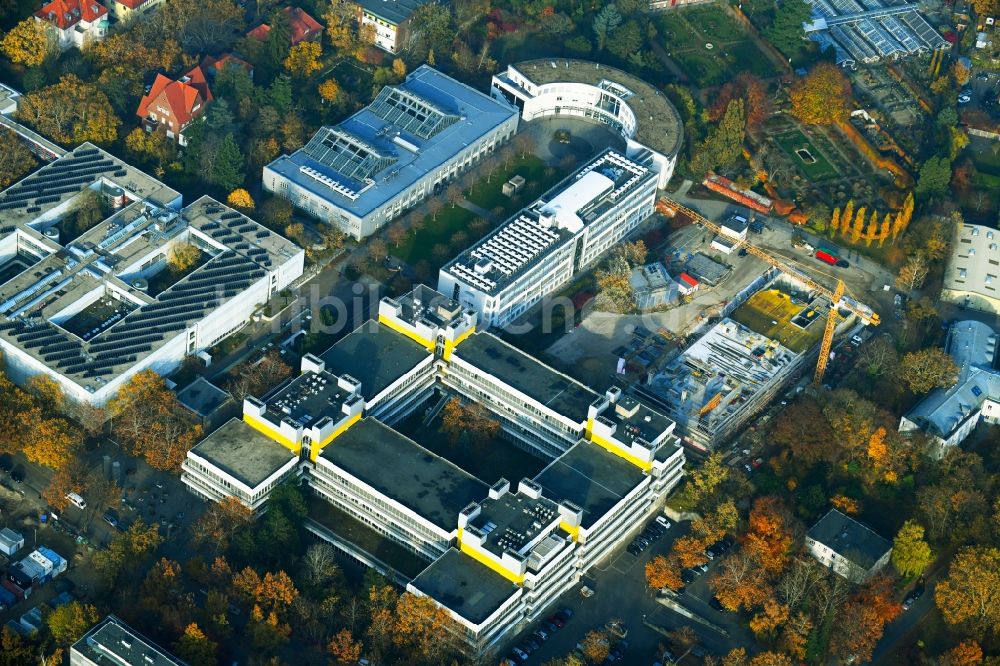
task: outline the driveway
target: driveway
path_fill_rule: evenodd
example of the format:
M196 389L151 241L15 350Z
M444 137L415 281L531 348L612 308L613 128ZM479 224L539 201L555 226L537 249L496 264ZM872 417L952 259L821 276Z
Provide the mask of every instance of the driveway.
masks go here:
M735 639L713 631L661 605L646 584L644 571L646 562L656 555L667 555L675 538L689 534L691 523L685 522L673 526L664 537L655 542L637 558L624 550L627 542L605 562L594 568L585 578L596 594L588 599L581 598L578 585L552 606L551 613L563 607L571 608L575 614L565 627L553 636L529 659L528 664L542 664L569 654L588 631L602 627L611 619L620 619L628 629L629 648L623 663L628 664L654 663L658 646L666 640L662 634L686 625L692 627L701 639L700 645L707 653L721 655L738 645L750 646L754 642L740 623L731 620L735 615L718 613L709 607L697 590L700 585L707 594L707 574L701 576L681 598L682 604L711 622L725 628ZM524 630L519 637L509 643L507 650L537 628L537 623Z

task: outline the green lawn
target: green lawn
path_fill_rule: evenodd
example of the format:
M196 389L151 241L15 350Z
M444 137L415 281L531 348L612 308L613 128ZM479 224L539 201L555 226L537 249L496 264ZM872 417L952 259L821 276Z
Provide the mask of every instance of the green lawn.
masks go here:
M792 159L807 178L815 182L835 177L839 174L822 153L810 141L801 131L795 130L773 138ZM815 161L809 162L803 159L795 152L801 149L808 150Z
M488 184L486 180L480 180L466 197L469 201L489 211L498 206L503 207L507 212L511 207L511 198L504 195L502 191L503 184L512 177L516 175L522 175L528 183L535 182L540 182L544 180L545 163L535 155L528 155L522 159L515 160L508 168L498 168Z
M458 206L453 207L447 203L444 208L438 214L435 221L428 215L425 219L424 225L417 233L408 235L406 239L396 248L390 248L391 254L403 261L411 265L423 260L434 262L432 252L435 245L440 244L449 245L454 234L460 231L468 232L467 228L469 224L476 216L469 211ZM459 248L449 254L457 253Z
M709 87L723 83L726 78L726 66L720 59L702 46L697 50L692 50L678 53L674 52L672 57L683 68L694 83L700 87Z
M702 5L681 10L684 14L684 18L696 27L701 34L706 36L714 43L723 42L727 43L740 40L744 37L744 29L732 19L721 7L714 5Z
M768 78L776 75L775 69L770 59L750 40L744 40L723 47L728 54L727 59L731 73L736 74L748 71L761 78Z

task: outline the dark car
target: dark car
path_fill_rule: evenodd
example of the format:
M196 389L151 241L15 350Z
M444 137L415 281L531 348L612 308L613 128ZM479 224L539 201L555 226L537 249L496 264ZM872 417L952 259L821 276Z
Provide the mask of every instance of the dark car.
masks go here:
M640 535L645 538L651 542L658 540L662 536L660 533L647 529Z
M635 544L630 544L627 548L627 552L636 557L640 556L642 549Z
M103 520L109 525L113 527L118 528L120 524L119 518L115 512L110 509L103 514Z
M565 623L574 616L574 611L567 607L565 607L556 613L556 617L560 619Z
M682 581L686 584L691 584L697 579L698 573L691 569L684 569L681 574Z
M557 613L549 617L547 621L559 628L563 628L566 624L566 620L558 613Z
M634 539L634 543L639 543L644 548L649 546L651 542L643 536L639 535Z
M849 268L850 264L847 260L843 259L840 259L836 261L836 266L842 268Z
M725 610L720 601L713 595L709 601L709 605L713 608L718 611L723 611Z
M659 522L653 521L647 525L646 530L648 531L652 531L661 536L665 534L667 530Z
M909 610L918 599L922 596L924 591L923 587L918 587L908 593L904 599L902 606L904 611Z
M519 646L521 650L530 654L538 650L542 645L535 639L529 636L525 638Z
M19 465L12 470L10 474L11 478L14 482L19 484L24 482L26 475L25 468Z
M13 460L11 454L2 454L0 457L0 469L4 472L10 473L13 468Z

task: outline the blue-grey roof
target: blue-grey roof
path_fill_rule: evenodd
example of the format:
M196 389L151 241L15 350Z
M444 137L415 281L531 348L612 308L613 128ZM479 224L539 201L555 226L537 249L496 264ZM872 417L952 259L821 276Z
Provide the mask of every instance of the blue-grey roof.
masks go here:
M291 155L282 155L267 167L318 196L360 217L364 217L409 188L421 178L517 114L517 110L445 75L424 64L410 74L401 85L385 87L371 104L335 126L322 127L306 146Z
M410 18L416 10L424 4L428 4L432 0L358 0L357 4L366 11L397 25Z
M882 537L865 525L847 516L835 509L831 509L827 514L808 530L807 536L829 548L852 563L867 570L876 564L892 547L892 543Z

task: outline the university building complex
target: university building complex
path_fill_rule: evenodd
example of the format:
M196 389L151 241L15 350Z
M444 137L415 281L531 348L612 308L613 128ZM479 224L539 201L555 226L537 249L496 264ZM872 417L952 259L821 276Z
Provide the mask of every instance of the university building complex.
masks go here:
M242 419L233 419L190 451L183 468L183 482L195 493L211 501L232 496L256 510L266 509L267 496L279 482L306 482L315 495L424 561L424 570L408 579L407 590L431 597L449 612L470 652L481 656L525 623L538 618L557 597L578 582L586 571L625 541L681 479L684 459L672 421L614 388L601 395L550 368L488 332L478 330L478 313L427 287L420 286L401 298L381 300L377 319L359 327L321 355L305 355L299 376L260 398L246 398ZM482 405L503 428L496 446L519 446L545 461L539 474L519 479L481 479L425 448L399 430L403 421L414 415L432 415L451 396Z

